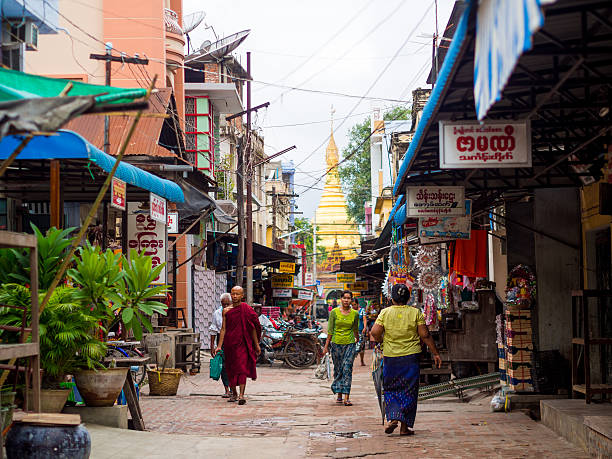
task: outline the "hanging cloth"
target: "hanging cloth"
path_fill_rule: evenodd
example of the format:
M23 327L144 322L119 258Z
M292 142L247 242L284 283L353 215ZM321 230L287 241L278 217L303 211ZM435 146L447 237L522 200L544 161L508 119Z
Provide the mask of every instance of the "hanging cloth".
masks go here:
M462 275L472 277L487 277L487 261L488 257L487 244L487 230L471 230L471 239L467 240L456 240L452 258L451 269Z

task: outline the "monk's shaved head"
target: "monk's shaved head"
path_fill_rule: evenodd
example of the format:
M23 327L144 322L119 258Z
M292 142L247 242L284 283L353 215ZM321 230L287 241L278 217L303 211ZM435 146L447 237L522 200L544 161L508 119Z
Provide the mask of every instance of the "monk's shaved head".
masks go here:
M242 287L240 286L234 286L231 290L232 304L237 305L241 303L244 296L244 292Z

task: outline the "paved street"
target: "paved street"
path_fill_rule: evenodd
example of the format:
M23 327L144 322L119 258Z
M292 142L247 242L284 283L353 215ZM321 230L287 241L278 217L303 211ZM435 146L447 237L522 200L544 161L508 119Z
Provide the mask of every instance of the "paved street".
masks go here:
M248 404L242 407L220 398L223 386L207 377L207 364L203 364L203 373L182 379L178 397L141 397L141 403L148 430L171 435L150 436L158 447L151 457L168 457L169 445L182 444L180 451L175 448L173 457L202 457L197 452L208 451L219 457L295 457L351 457L424 455L430 457L589 457L522 412L491 413L489 409L490 395L466 404L451 398L428 401L419 405L414 437L387 436L383 432L369 367L356 367L352 395L353 407L336 406L327 382L313 378L313 369L298 371L282 367L259 367L259 379L247 386Z

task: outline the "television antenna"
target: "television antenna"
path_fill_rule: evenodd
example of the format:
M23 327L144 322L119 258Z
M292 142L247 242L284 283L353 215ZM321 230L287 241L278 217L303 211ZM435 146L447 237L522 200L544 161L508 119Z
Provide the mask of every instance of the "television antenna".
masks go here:
M223 38L205 47L206 42L204 42L198 51L186 57L185 64L195 61L200 61L209 58L219 61L225 56L237 48L247 37L250 32L250 28L233 34Z
M190 40L189 33L199 26L203 21L206 15L205 11L199 11L186 15L183 19L183 31L187 38L188 54L190 51Z

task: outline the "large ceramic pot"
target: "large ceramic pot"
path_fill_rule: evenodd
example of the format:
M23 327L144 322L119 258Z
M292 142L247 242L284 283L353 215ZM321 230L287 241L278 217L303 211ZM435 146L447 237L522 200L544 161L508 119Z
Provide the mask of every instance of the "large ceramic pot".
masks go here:
M109 406L113 406L123 387L129 368L115 368L99 370L82 370L74 374L76 386L86 405L96 407Z
M91 439L88 431L83 425L71 426L36 425L24 423L14 423L5 440L6 454L8 459L60 458L83 459L89 458L91 451Z
M70 389L41 389L40 393L41 403L41 412L46 413L60 413L66 403L71 391ZM28 393L28 409L32 411L34 410L33 403L33 391L29 390Z

